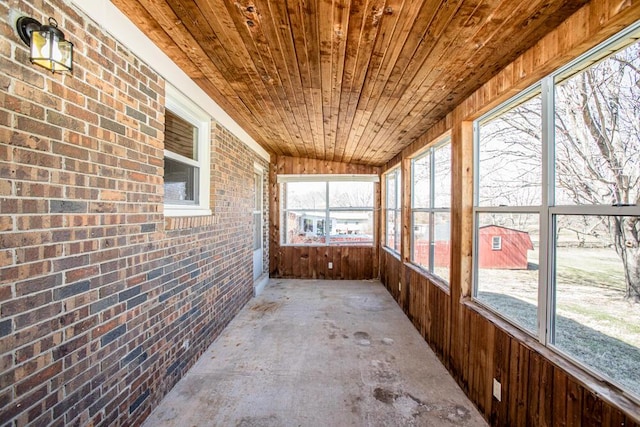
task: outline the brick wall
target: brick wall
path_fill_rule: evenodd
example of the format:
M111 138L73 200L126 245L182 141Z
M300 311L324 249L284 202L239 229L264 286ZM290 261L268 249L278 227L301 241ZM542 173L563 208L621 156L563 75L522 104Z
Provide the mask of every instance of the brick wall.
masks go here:
M162 206L164 82L158 74L63 0L10 0L0 2L0 239L0 425L107 425L138 424L202 353L252 295L252 222L254 161L267 164L220 125L212 125L212 217L164 218ZM27 48L18 38L11 19L24 14L42 21L53 15L75 46L74 75L53 75L28 63Z

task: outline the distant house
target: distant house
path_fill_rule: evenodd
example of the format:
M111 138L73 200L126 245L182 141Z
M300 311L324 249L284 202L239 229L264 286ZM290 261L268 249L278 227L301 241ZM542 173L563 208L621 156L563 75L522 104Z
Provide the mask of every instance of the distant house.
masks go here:
M329 221L329 226L328 231L331 243L350 243L354 244L363 243L372 243L373 237L371 228L372 223L368 212L332 212ZM287 242L291 244L317 243L321 244L326 242L325 228L326 224L326 216L313 212L304 212L300 213L292 212L288 212L286 219L286 229L288 233L288 237Z
M528 265L527 251L534 249L532 241L528 232L513 229L494 225L479 227L479 268L504 269L527 269Z

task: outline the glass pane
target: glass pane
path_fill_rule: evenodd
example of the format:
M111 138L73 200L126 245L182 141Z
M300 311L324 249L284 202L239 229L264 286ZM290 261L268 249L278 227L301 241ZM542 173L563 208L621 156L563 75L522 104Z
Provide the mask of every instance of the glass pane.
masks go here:
M254 202L254 210L258 211L262 210L262 176L258 173L254 174L254 193L255 197Z
M430 224L430 212L413 212L412 216L413 216L412 222L413 226L412 233L412 262L413 262L429 271L430 267Z
M345 208L354 207L373 208L373 182L348 181L341 181L337 182L329 182L329 201L330 207L338 207Z
M253 250L257 250L262 248L262 228L261 213L253 213L254 237L254 241Z
M401 246L401 212L399 211L395 211L394 214L394 229L395 233L393 245L393 249L400 254Z
M450 212L437 212L434 216L434 264L433 273L448 282L449 280L450 254L450 230L451 226L450 221Z
M541 135L542 131L541 118L541 96L538 95L502 113L498 116L481 125L479 139L479 206L535 206L541 204Z
M434 207L439 208L448 208L451 204L451 143L446 144L438 147L434 150L434 170Z
M638 204L640 192L640 86L638 82L640 66L640 41L577 74L557 85L555 94L556 100L555 130L556 136L556 205L602 204Z
M412 163L413 171L413 183L412 206L414 208L430 208L430 162L431 156L428 154L416 159Z
M640 217L623 217L571 216L565 215L556 217L555 314L555 346L587 365L611 378L635 394L640 395L640 311L632 302L640 297L640 278L638 274L640 255L637 248L625 245L640 234Z
M198 128L167 109L165 116L165 149L172 152L193 160L198 160L197 155L197 150Z
M283 184L284 192L284 199L286 202L286 209L306 209L310 210L326 208L326 182L293 182Z
M369 211L350 211L330 212L330 243L342 245L371 245L373 242L373 210Z
M198 169L194 167L169 158L164 158L164 180L165 202L180 202L189 201L194 202L196 193L195 190L195 183L197 179Z
M397 193L397 184L396 180L397 176L395 172L386 175L386 208L393 209L397 208L397 198L398 200Z
M399 252L400 242L399 234L400 232L400 213L394 210L388 210L387 213L386 236L386 240L385 242L386 246Z
M477 299L483 302L532 333L537 335L538 281L539 219L537 214L479 213L478 218L477 240L478 256L477 285ZM500 237L501 249L494 249L493 245L494 237Z
M283 244L326 244L325 234L326 218L325 211L288 211L283 214Z

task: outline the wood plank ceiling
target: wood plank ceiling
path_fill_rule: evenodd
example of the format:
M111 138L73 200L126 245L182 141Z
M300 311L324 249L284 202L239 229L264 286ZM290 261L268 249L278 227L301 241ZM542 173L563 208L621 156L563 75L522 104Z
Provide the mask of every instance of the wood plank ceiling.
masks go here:
M375 165L383 164L412 142L502 68L588 1L581 0L239 0L111 0L249 133L256 141L273 154Z

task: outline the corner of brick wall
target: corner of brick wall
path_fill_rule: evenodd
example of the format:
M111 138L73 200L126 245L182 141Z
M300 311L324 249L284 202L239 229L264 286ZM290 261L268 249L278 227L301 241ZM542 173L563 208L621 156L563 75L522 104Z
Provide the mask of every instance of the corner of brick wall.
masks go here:
M10 17L9 9L42 21L53 15L75 44L74 75L53 75L28 63L26 46L20 41L11 22L0 21L0 248L0 425L138 425L252 296L252 246L253 168L256 155L221 126L213 126L212 217L179 219L163 217L163 174L164 82L157 73L63 0L26 1L11 0L0 3L0 16Z

